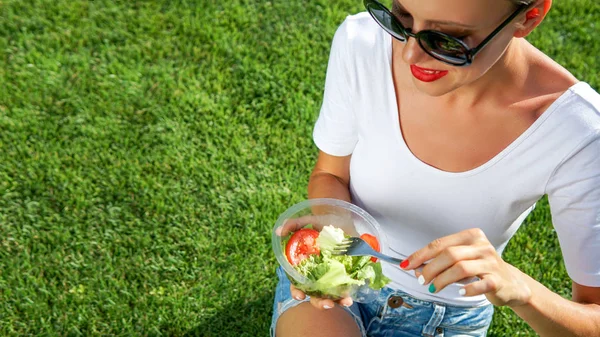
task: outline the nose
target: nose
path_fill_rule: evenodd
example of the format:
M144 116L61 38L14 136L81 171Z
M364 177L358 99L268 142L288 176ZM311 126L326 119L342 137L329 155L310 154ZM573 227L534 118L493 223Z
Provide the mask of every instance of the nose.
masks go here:
M420 46L416 38L409 37L406 42L403 48L402 53L402 57L404 61L408 64L415 64L427 59L429 56Z

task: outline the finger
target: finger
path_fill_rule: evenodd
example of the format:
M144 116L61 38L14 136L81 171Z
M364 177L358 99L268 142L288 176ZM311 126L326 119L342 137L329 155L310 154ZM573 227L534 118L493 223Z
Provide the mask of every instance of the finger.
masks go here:
M470 245L479 242L486 242L487 238L481 229L475 228L460 232L434 240L424 247L416 251L407 258L408 264L403 264L402 267L407 270L414 269L437 256L444 250L449 247L454 246Z
M320 231L325 225L332 225L335 227L343 229L346 234L358 236L358 234L355 229L352 219L343 215L335 214L328 214L324 215L306 215L298 218L286 219L282 225L276 229L276 234L279 236L285 236L291 232L294 232L308 225L312 225L313 229Z
M482 275L487 272L492 268L492 264L487 260L477 259L475 260L466 260L460 261L455 264L438 275L429 285L428 289L430 293L436 293L440 291L450 284L457 283L463 284L465 285L478 282L477 275Z
M293 298L300 301L305 299L306 295L304 292L298 289L292 285L290 285L290 291Z
M311 298L310 301L312 305L320 309L328 309L334 306L334 302L329 299L315 298ZM290 291L294 299L299 300L303 300L306 298L306 294L292 285L290 285ZM339 304L348 307L352 305L353 301L349 296L338 301Z
M470 246L452 246L445 249L436 257L428 263L424 265L420 274L422 274L423 278L419 278L419 283L426 284L437 277L442 273L456 264L461 261L478 259L482 258L489 249L486 247L479 245L472 245Z
M428 264L424 264L419 267L415 269L414 270L414 274L417 279L419 279L419 278L422 274L423 267L427 265Z
M498 283L493 275L486 275L481 280L466 285L459 290L459 294L463 296L475 296L497 291L498 287L499 287Z
M331 225L334 227L342 229L345 233L351 236L358 236L352 218L349 213L337 211L330 214L324 214L314 215L312 220L313 228L320 231L324 226Z
M298 218L286 219L282 225L276 229L276 234L279 236L285 236L291 232L294 232L306 226L307 225L316 223L317 217L315 216L310 215L301 217Z
M350 307L353 303L352 297L351 299L349 296L338 301L339 304L346 307Z
M315 307L319 309L326 310L330 309L334 307L334 302L332 301L334 300L321 298L311 297L310 299L310 303Z

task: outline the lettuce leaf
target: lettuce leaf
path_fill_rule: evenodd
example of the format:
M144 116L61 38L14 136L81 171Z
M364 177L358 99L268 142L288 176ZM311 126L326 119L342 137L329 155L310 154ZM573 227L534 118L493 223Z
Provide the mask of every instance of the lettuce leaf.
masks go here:
M332 249L346 237L341 229L330 226L324 226L317 240L321 254L309 256L295 267L297 271L310 280L304 285L296 284L297 287L312 296L339 298L352 295L352 290L359 286L366 284L374 290L379 290L391 281L382 272L382 268L379 262L372 262L369 256L332 255Z

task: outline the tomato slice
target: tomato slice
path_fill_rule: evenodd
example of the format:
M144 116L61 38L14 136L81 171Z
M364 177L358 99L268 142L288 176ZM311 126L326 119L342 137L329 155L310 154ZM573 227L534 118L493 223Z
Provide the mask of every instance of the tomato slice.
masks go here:
M320 233L314 229L304 228L293 233L286 245L285 253L289 262L294 266L299 263L310 255L321 253L317 245L316 240Z
M360 236L361 240L362 239L370 245L375 251L380 252L380 245L376 237L370 234L366 233L365 233ZM373 257L371 257L371 261L376 262L377 262L377 258Z

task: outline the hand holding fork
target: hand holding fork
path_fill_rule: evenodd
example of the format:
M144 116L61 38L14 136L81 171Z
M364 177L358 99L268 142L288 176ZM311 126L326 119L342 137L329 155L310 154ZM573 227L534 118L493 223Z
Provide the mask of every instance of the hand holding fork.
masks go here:
M365 241L359 237L345 238L343 242L334 248L333 253L335 255L362 256L372 256L382 260L402 267L402 264L405 260L400 259L383 254L375 250ZM459 286L463 286L469 283L480 280L476 277L472 278L467 278L456 282ZM426 264L423 265L415 270L420 273ZM419 278L419 283L422 283L421 278Z

